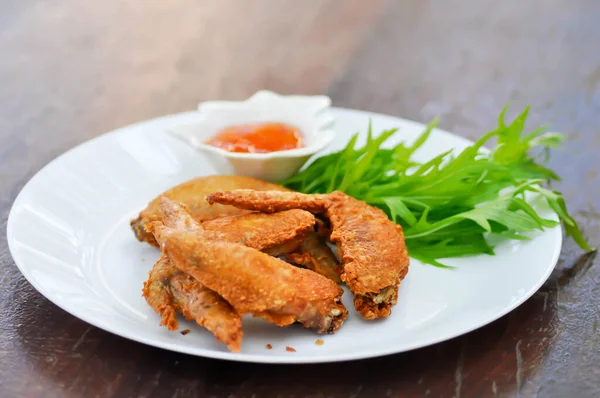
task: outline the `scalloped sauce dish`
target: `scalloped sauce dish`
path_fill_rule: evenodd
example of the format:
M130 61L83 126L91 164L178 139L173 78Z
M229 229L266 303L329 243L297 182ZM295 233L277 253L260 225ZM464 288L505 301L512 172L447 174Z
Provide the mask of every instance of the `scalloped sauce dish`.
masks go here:
M336 136L332 127L335 121L331 111L331 99L325 96L284 96L268 91L260 91L245 101L213 101L201 103L198 108L197 117L192 122L170 126L169 132L204 154L215 170L221 174L248 176L270 181L279 181L292 176L304 165L309 158L329 145Z

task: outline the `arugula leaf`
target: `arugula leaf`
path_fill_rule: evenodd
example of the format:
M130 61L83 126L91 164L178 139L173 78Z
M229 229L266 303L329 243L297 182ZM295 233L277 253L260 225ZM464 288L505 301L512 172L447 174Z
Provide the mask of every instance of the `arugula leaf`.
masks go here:
M574 219L569 215L561 193L543 188L542 185L559 179L558 175L533 157L532 152L558 147L564 139L562 134L545 132L545 126L526 133L525 127L529 106L508 124L505 117L508 106L499 115L497 127L458 154L453 151L446 151L425 162L416 161L413 154L434 136L437 119L432 121L421 135L411 144L403 143L390 147L385 143L397 133L397 129L387 130L374 137L370 121L365 145L357 147L358 134L353 135L346 147L340 151L311 160L306 167L294 176L282 182L286 187L305 193L325 193L338 190L382 209L395 222L402 225L410 255L422 262L444 267L440 259L493 253L493 246L486 237L493 236L505 239L527 240L530 232L556 226L556 221L543 218L535 208L534 199L540 196L557 215L567 234L584 250L592 250ZM489 152L483 147L494 138L498 141Z

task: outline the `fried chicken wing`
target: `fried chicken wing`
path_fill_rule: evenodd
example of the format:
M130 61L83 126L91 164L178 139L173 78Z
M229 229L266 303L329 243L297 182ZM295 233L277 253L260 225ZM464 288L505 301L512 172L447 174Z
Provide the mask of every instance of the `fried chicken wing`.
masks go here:
M211 240L221 240L234 243L238 243L257 249L273 256L284 256L292 262L304 266L329 278L340 283L341 268L335 256L327 246L323 238L317 232L311 231L316 220L312 214L303 210L294 209L271 214L259 213L252 213L235 216L225 217L200 223L193 219L185 207L166 197L160 197L158 201L158 213L160 218L166 226L191 231L204 229Z
M291 192L280 192L272 191L264 192L243 189L230 192L217 192L207 196L207 202L232 205L242 209L272 212L294 209L304 209L316 214L322 214L329 219L332 229L330 238L337 246L343 269L341 278L348 286L355 296L354 303L355 308L365 319L373 319L390 316L392 306L396 304L399 284L408 272L409 259L401 227L390 221L384 212L361 201L339 192L328 194L309 195Z
M148 303L162 318L161 325L166 325L170 331L179 328L175 313L180 312L189 320L194 320L200 325L211 331L217 339L225 344L232 351L239 353L243 334L241 326L241 318L229 304L220 296L174 266L167 256L163 254L151 271L148 281L144 285L143 294Z
M280 255L298 249L306 236L313 228L315 221L313 214L300 210L292 210L274 214L253 213L208 221L202 224L193 219L186 209L167 197L162 197L158 200L158 214L163 223L169 227L187 232L201 234L208 239L239 243L276 255ZM144 287L143 294L149 304L162 318L161 325L165 325L171 330L176 330L179 326L175 315L180 312L188 319L194 319L198 324L207 328L233 351L239 350L242 336L240 318L228 303L216 293L207 288L197 281L179 270L163 255L153 268Z
M177 268L194 278L227 300L240 315L253 314L279 326L285 326L297 322L320 333L334 333L347 317L347 311L341 301L342 289L334 282L309 270L299 268L252 248L224 241L213 241L203 238L200 234L166 227L158 221L150 226L162 249Z
M288 189L281 186L253 178L240 176L225 176L216 175L212 176L199 177L176 186L166 191L150 202L145 209L140 212L139 216L131 221L131 226L137 239L155 246L157 245L153 235L148 232L145 227L151 222L161 220L158 213L159 207L159 197L165 196L185 205L193 218L200 222L228 216L244 214L248 212L229 206L209 206L205 200L205 195L220 190L246 189L283 191Z
M160 220L168 227L189 231L204 231L205 238L237 243L263 251L273 256L277 256L297 250L301 245L306 237L313 229L315 222L314 216L310 213L302 210L294 209L273 214L255 213L226 217L200 223L193 218L187 210L186 206L178 204L174 201L166 197L160 197L158 201L158 212Z

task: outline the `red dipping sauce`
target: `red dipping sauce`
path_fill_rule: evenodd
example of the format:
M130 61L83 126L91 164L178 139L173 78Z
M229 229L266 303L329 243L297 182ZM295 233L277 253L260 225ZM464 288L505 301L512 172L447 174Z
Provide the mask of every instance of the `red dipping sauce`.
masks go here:
M283 123L272 122L258 123L230 126L220 131L205 143L232 152L260 153L264 153L301 148L303 145L302 135L299 129Z

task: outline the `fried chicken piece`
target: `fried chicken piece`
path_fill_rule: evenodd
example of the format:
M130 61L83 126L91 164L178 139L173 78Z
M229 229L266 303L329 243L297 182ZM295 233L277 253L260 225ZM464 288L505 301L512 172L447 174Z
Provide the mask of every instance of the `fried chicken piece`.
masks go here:
M138 240L157 246L155 239L145 228L151 222L161 220L158 213L159 205L158 197L165 196L185 205L194 219L200 222L228 216L244 214L248 212L229 206L209 206L205 199L205 195L220 190L246 189L283 191L288 190L281 186L253 178L240 176L229 176L216 175L212 176L199 177L178 185L166 191L150 202L146 208L140 212L139 216L129 222Z
M201 326L213 333L217 340L223 343L233 352L240 352L243 334L241 318L228 302L223 299L219 294L207 288L199 282L190 276L178 270L171 279L170 284L174 302L181 313L189 320L194 320Z
M331 233L331 229L327 222L315 216L315 231L311 232L302 243L299 249L284 256L284 260L298 265L303 266L331 279L337 283L341 283L340 275L344 271L338 259L327 244Z
M210 239L238 243L264 252L273 256L280 256L300 249L306 239L312 232L315 219L311 213L302 210L294 209L273 214L257 213L222 218L202 223L203 227Z
M204 222L200 224L193 219L183 206L179 205L167 197L158 198L160 216L164 224L169 227L190 231L198 231L205 230L207 239L224 241L241 244L259 250L276 257L283 256L292 262L306 267L339 283L342 269L337 260L321 236L317 232L311 231L315 222L315 217L310 213L303 210L294 209L271 214L259 213L251 213L243 215L226 217Z
M330 194L309 195L291 192L260 192L246 189L229 192L217 192L207 196L207 202L231 205L244 209L271 212L287 210L296 208L310 211L316 214L323 214L331 222L332 230L330 238L337 246L343 269L341 278L348 286L355 296L354 303L355 308L365 319L373 319L390 316L392 306L396 304L399 283L407 274L409 266L409 259L401 227L390 221L384 212L363 202L337 191Z
M181 312L189 319L195 319L197 323L211 331L221 341L234 351L239 349L241 342L241 322L238 316L223 298L173 266L167 258L163 255L153 268L144 287L143 294L149 304L162 318L161 325L166 325L169 330L176 330L178 326L176 313ZM244 215L224 218L206 222L202 225L192 218L185 208L167 197L157 198L159 217L166 225L175 229L201 234L213 240L221 240L240 243L276 255L281 255L297 249L302 243L306 234L312 230L315 220L313 214L300 210L292 210L274 214L252 213Z
M309 270L299 268L252 248L224 241L212 241L203 237L198 233L169 228L156 221L150 227L161 247L176 267L197 280L227 300L239 315L253 314L279 326L286 326L297 322L320 333L334 333L347 317L347 311L341 301L342 289L334 282Z
M312 231L303 241L298 251L285 255L285 259L296 264L301 265L322 275L332 280L337 283L341 283L340 275L343 271L343 268L331 250L327 245L325 239L317 231Z
M180 272L177 268L172 265L167 257L163 254L155 264L149 274L148 280L144 284L142 294L151 308L161 317L161 326L165 326L171 331L178 329L178 322L176 318L177 309L173 301L173 297L171 292L170 281L174 274Z
M149 304L162 318L161 325L166 325L168 329L172 331L178 328L176 313L181 312L189 320L193 320L213 333L217 340L223 342L232 352L239 352L243 334L241 326L241 318L229 304L220 296L174 266L164 253L152 269L149 279L144 285L143 294Z
M200 223L193 218L187 210L186 206L178 204L174 201L166 197L160 197L158 201L158 212L160 220L168 227L189 231L204 231L205 238L237 243L263 251L273 256L277 256L297 250L301 245L306 237L313 229L315 222L314 216L310 213L302 210L294 209L273 214L255 213L226 217Z

